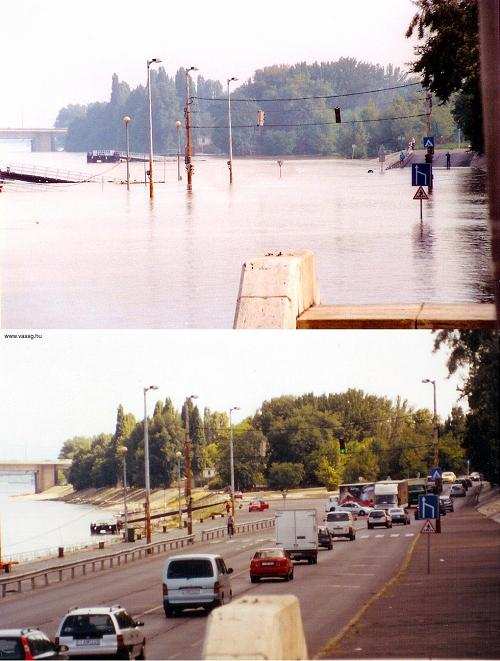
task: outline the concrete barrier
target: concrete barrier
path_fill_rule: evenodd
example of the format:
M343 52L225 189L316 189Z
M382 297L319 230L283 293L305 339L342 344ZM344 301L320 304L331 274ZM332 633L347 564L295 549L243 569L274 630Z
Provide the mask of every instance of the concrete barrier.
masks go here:
M296 328L296 318L305 310L315 304L319 304L319 293L316 276L314 253L308 250L272 253L243 263L233 328Z
M308 658L298 598L292 595L260 595L243 597L227 605L213 611L209 617L204 644L203 655L204 659L254 659L299 660Z

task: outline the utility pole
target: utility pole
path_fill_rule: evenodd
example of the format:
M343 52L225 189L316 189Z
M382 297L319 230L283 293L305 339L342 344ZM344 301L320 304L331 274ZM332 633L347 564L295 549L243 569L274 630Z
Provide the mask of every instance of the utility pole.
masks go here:
M175 124L177 133L177 178L180 182L182 178L180 172L180 160L181 144L181 140L180 131L182 124L178 119Z
M186 81L186 102L184 111L185 117L186 140L185 153L185 165L187 173L187 190L192 190L192 184L193 166L191 161L192 155L191 117L191 112L190 105L191 107L190 94L190 77L189 75L191 71L196 71L197 67L191 67L185 71Z
M180 461L182 454L179 450L176 453L177 462L178 478L178 498L179 520L179 528L182 528L182 518L181 495L181 476Z
M189 427L189 405L192 399L197 398L197 395L191 395L185 399L185 442L184 446L185 464L185 473L186 481L185 492L187 516L188 535L192 535L193 524L192 523L192 477L191 454L191 443Z
M128 520L127 497L127 482L126 461L127 447L122 445L119 449L119 455L121 455L123 464L122 468L123 472L123 493L124 515L124 537L125 541L128 541Z
M433 159L434 147L428 147L425 157L426 162L430 164L429 182L428 187L428 192L431 193L433 189L433 167L432 169ZM427 135L430 136L431 135L432 105L433 105L432 98L432 93L428 90L426 95L427 107Z
M421 383L431 383L433 386L433 424L434 446L434 467L439 467L439 431L438 427L437 406L437 402L436 381L429 379L423 379ZM436 519L436 532L441 534L441 523L439 515ZM435 490L439 494L439 490Z
M233 182L233 174L232 167L233 163L232 144L232 133L231 110L231 102L230 87L230 83L239 80L235 77L227 78L228 109L228 123L229 133L228 137L229 143L229 159L228 163L229 171L229 180L231 185ZM234 511L233 514L234 517Z
M147 60L147 87L148 93L149 115L149 190L151 200L154 196L153 166L153 138L152 115L152 106L151 83L150 66L155 63L161 63L161 60L157 58L152 58L151 60Z
M131 120L130 116L127 115L123 117L123 121L125 126L126 136L126 169L127 187L127 191L130 191L130 149L129 128L129 124Z
M231 491L231 495L232 509L233 519L235 516L235 495L234 497L235 489L234 461L234 446L233 437L232 414L233 410L240 410L240 407L236 406L232 406L229 411L230 435L230 469Z
M143 388L144 402L144 449L145 471L145 508L146 530L146 540L147 544L151 544L151 522L150 499L150 477L149 454L148 418L147 415L147 392L150 390L158 390L157 386L152 385Z

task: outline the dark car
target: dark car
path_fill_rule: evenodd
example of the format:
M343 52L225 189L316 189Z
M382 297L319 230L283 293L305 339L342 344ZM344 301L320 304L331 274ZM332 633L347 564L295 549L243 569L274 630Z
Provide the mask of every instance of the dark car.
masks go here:
M327 549L332 550L333 546L333 539L331 534L329 530L324 526L318 527L318 545Z
M25 628L21 629L10 629L0 630L0 659L19 660L48 659L67 659L67 647L63 646L56 646L45 633L37 629Z
M392 508L388 510L393 524L399 523L405 525L410 525L410 518L408 512L403 508Z
M444 509L445 507L446 512L453 512L454 510L454 506L453 499L446 495L442 495L441 497L440 495L440 500L443 505Z

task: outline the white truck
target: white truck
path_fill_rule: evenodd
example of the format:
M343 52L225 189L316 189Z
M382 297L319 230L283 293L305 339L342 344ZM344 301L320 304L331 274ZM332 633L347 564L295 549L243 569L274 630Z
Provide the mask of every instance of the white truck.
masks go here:
M386 480L375 483L374 496L374 507L377 509L383 509L387 510L394 507L408 507L408 484L407 480Z
M296 509L294 510L277 510L275 516L276 540L276 546L285 549L293 560L306 560L310 564L316 564L318 553L318 527L315 509Z

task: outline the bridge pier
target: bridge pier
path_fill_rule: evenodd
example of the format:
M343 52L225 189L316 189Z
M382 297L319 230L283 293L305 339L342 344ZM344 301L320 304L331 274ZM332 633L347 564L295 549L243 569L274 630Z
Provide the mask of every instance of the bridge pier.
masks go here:
M31 143L31 152L55 152L55 145L54 136L49 133L38 133L32 138Z

